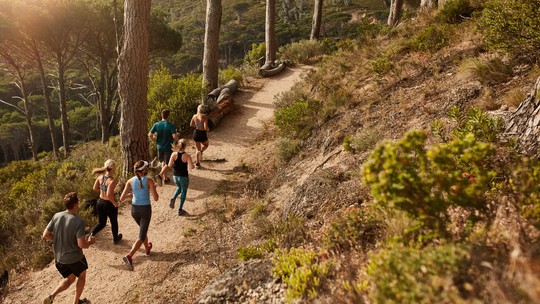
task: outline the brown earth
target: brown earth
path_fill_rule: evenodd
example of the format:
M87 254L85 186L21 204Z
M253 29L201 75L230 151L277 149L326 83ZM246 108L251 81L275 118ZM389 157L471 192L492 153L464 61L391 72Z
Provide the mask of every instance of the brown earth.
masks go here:
M253 141L261 132L267 120L271 119L274 108L272 103L275 95L290 88L300 77L305 68L292 68L270 79L256 79L249 88L236 93L234 98L238 108L227 116L216 129L209 134L210 146L205 153L202 168L190 171L190 185L184 208L188 214L181 217L177 216L178 200L174 210L169 209L169 201L176 187L171 183L158 187L159 201L153 204L153 214L148 236L153 245L152 255L146 258L143 247L133 258L134 271L128 271L121 260L138 236L138 227L131 217L129 205L120 206L119 225L124 238L119 244L113 245L109 224L97 237L97 244L84 251L89 264L86 286L82 296L96 303L192 303L206 284L233 263L240 236L235 235L234 227L225 229L211 216L214 202L211 196L221 183L229 179L242 162L243 158L254 151ZM45 296L52 292L62 278L52 263L44 269L12 276L12 280L5 303L40 303ZM72 303L75 286L56 296L55 303ZM187 150L194 156L194 146Z

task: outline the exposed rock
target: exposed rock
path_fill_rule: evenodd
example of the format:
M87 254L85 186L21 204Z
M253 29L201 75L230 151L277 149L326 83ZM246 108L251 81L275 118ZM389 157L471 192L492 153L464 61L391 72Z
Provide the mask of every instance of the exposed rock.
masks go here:
M271 272L272 265L269 260L261 260L257 259L243 262L237 266L230 269L221 275L212 280L204 289L195 303L201 304L218 303L284 303L284 298L283 296L285 288L282 284L275 282Z

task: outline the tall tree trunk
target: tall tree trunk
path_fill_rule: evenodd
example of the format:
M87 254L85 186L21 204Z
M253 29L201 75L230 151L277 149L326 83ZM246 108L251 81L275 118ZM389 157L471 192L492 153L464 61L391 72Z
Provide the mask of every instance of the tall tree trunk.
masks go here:
M203 58L203 82L206 86L206 94L218 86L219 53L219 36L222 11L221 0L207 0L205 35L204 51Z
M388 18L388 22L387 22L389 26L396 26L399 22L401 15L404 0L392 0L391 2L390 9L390 13Z
M64 157L66 157L70 154L69 139L69 125L67 117L66 100L65 74L65 67L62 55L61 53L57 53L58 82L59 98L59 104L61 119L61 123L62 135L64 150Z
M148 56L150 13L151 1L126 0L124 8L124 23L123 27L124 41L118 61L119 73L118 79L121 104L120 131L120 136L123 159L122 177L127 177L132 170L134 163L138 160L148 160L147 111L148 74L149 70Z
M274 63L276 59L277 48L277 44L275 32L276 7L276 0L266 0L266 12L265 35L266 53L265 62L264 66L271 67Z
M43 65L40 52L34 39L32 39L32 48L39 72L42 89L43 94L45 102L45 107L47 118L48 126L52 147L54 157L58 159L58 148L54 132L54 121L52 115L52 104L50 98L49 92L47 88L47 81L46 76Z
M540 155L540 100L538 97L538 93L540 90L540 76L527 97L512 114L508 120L505 133L508 135L517 137L521 148L526 153L532 155Z
M99 89L98 87L99 94L97 102L98 102L98 108L100 124L101 134L101 139L102 143L106 143L108 141L110 134L109 125L108 127L109 119L109 112L110 108L108 104L107 85L108 85L107 72L107 64L103 58L101 58L100 64Z
M320 33L322 16L323 0L315 0L314 7L314 13L312 23L312 27L311 31L310 40L318 40L320 37Z
M19 76L20 85L19 83L22 99L23 99L24 115L26 120L29 133L30 148L32 153L32 157L34 161L38 161L37 154L37 150L33 128L32 117L32 111L29 104L27 92L26 85L23 78Z

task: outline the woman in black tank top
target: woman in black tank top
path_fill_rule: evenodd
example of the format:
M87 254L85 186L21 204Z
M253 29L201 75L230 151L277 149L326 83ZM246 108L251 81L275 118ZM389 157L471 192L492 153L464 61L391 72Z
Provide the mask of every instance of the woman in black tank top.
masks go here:
M117 203L115 197L114 190L118 182L114 177L115 167L115 162L109 158L105 163L103 168L95 168L92 172L96 177L93 189L100 192L99 197L96 207L98 218L98 222L91 231L91 235L95 235L105 227L107 222L107 218L109 218L113 237L113 241L116 245L122 238L122 234L118 234L118 220L117 222L118 212Z
M170 158L168 166L173 169L173 179L175 183L176 188L173 194L173 197L170 201L170 208L173 209L177 198L180 194L180 203L178 211L178 215L180 216L184 214L183 205L185 201L187 195L187 191L189 184L188 167L191 169L195 168L191 156L185 152L187 144L185 139L178 139L173 142L173 153ZM175 137L179 138L179 136Z

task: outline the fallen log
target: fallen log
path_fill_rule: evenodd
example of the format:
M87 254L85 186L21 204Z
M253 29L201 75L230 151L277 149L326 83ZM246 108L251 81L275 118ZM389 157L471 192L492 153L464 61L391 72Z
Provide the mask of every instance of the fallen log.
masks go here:
M208 114L209 122L209 127L212 129L216 127L218 123L222 120L225 115L234 110L235 106L234 102L233 95L239 87L239 82L233 79L231 79L227 84L223 85L218 88L213 90L208 96L216 101L216 105L212 108ZM209 96L212 94L212 97Z
M273 68L268 68L266 64L262 67L259 70L259 75L263 77L267 77L276 75L283 71L285 67L285 63L281 62L277 67Z
M239 85L239 82L234 79L232 79L224 85L222 85L217 88L213 89L207 96L209 99L213 99L214 100L218 99L220 94L222 90L226 88L230 90L230 94L234 94L234 92L238 89Z
M208 115L209 121L209 126L211 129L215 128L224 117L227 114L234 110L235 106L234 101L232 97L229 97L222 99L216 106Z

